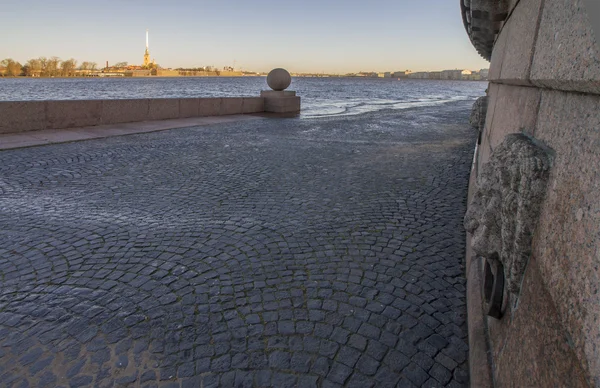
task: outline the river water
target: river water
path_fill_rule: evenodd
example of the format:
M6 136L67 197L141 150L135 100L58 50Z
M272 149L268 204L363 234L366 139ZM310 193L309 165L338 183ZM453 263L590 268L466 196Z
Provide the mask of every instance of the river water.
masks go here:
M471 101L484 94L488 82L460 81L411 80L353 78L294 78L289 90L295 90L302 99L302 117L310 118L354 115L385 110L394 110L441 105L459 101ZM242 96L258 96L261 90L268 90L265 77L221 77L209 78L193 77L183 78L69 78L39 79L22 78L12 79L0 79L0 101L41 100L116 99L137 98L231 97Z

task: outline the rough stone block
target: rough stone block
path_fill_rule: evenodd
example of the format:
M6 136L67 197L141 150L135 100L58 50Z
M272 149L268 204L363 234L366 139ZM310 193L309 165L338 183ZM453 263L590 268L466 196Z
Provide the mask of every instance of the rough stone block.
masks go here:
M108 124L130 122L143 121L148 120L149 112L149 99L123 99L121 100L103 100L102 118L101 121L102 124Z
M265 100L265 112L282 113L292 113L300 111L301 104L300 97L291 97L271 98L267 97Z
M550 177L547 196L542 208L537 232L534 239L533 252L539 263L541 275L562 319L562 324L570 334L577 354L590 376L590 386L598 385L600 379L600 337L600 252L598 246L600 231L600 117L600 96L579 94L556 91L543 91L541 100L539 117L535 133L538 139L554 149L556 154Z
M14 133L45 129L46 127L46 109L44 101L17 101L13 102L0 102L0 133Z
M481 259L476 257L471 248L470 237L468 234L466 247L467 255L467 309L469 337L469 365L470 383L472 387L492 387L491 370L488 362L485 320L482 310L482 294L481 289L482 285L481 272ZM474 184L473 173L469 187L469 192Z
M502 33L507 35L506 45L501 69L500 78L503 82L512 84L529 85L529 76L531 63L534 51L537 22L540 16L542 0L528 0L519 2L511 16L506 23Z
M506 85L499 85L496 89L492 91L494 103L493 116L491 123L487 131L491 148L493 149L502 142L506 135L511 133L522 132L533 136L535 130L541 93L539 89L530 87Z
M477 169L477 175L481 174L481 171L484 164L488 162L492 152L492 149L489 142L489 138L486 136L484 136L481 143L478 148Z
M221 100L220 115L224 115L243 114L243 109L242 107L244 98L232 97L228 98L222 98Z
M157 120L174 119L179 117L179 99L170 99L167 98L163 99L149 99L149 111L148 120Z
M180 98L179 101L179 118L199 117L199 98Z
M46 101L46 129L53 129L71 128L100 125L101 121L103 100L82 100L78 101L72 100L66 100L64 101Z
M531 71L531 79L533 84L542 87L564 90L576 91L600 94L600 47L597 42L585 8L585 2L581 0L554 0L545 2L542 18L539 30L536 48Z
M507 324L503 339L495 336L494 351L495 357L494 380L496 386L514 386L517 381L519 386L526 387L549 387L553 386L574 387L588 387L585 378L585 374L581 367L578 359L569 345L566 334L560 324L558 315L551 298L546 290L535 259L531 259L524 279L522 294L519 307L511 318L512 322L504 323L487 321L492 325ZM495 330L490 326L490 339Z
M508 29L506 27L500 31L496 42L494 45L491 58L488 79L490 81L496 81L500 80L501 76L501 70L507 43L508 33Z
M243 101L242 107L243 113L257 113L264 112L264 98L260 97L250 97L248 98L244 98Z
M219 116L220 112L222 100L221 98L199 98L198 100L199 106L198 116Z
M482 96L477 99L473 105L469 122L471 127L475 128L478 132L484 129L485 124L485 120L487 112L488 106L489 96Z
M499 95L499 89L500 85L495 83L490 83L488 89L488 96L489 98L488 103L488 107L486 115L485 123L482 135L482 137L489 137L489 133L491 129L494 113L495 115L496 102Z
M498 92L500 85L493 83L489 83L489 93L488 109L486 115L485 125L481 135L481 143L478 149L477 168L477 174L481 174L481 169L484 163L488 161L492 151L490 144L490 138L489 134L492 128L493 119L495 112L496 102L500 92Z

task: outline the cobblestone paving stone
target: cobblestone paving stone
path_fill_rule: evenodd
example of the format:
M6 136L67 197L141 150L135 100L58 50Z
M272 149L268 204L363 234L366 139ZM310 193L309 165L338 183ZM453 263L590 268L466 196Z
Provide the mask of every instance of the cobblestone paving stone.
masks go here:
M218 387L272 386L277 387L456 387L468 385L463 230L461 225L475 134L468 127L469 103L461 102L441 107L334 118L258 120L0 152L0 380L2 387Z

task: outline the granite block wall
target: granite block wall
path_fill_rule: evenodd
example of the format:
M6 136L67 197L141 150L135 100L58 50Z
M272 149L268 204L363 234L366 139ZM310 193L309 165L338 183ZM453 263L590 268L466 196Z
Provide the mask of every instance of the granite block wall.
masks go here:
M484 330L491 363L491 379L479 386L537 386L600 387L600 47L593 34L583 0L511 0L509 13L496 39L491 57L488 112L472 175L471 186L475 185L476 176L506 135L512 133L523 133L553 152L553 161L546 195L535 231L529 260L516 306L507 306L501 320L485 316L479 302L469 307L470 334ZM470 301L480 298L482 273L480 263L467 252ZM471 375L478 373L476 365L471 368Z
M232 97L230 98L189 98L94 100L32 101L0 102L0 134L33 131L37 130L73 128L111 124L196 117L258 113L265 112L265 103L263 97Z

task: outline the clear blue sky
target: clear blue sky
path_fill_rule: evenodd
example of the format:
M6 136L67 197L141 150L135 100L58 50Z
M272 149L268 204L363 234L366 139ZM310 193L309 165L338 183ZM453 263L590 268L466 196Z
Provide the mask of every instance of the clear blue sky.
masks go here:
M177 0L111 0L97 1L81 0L27 1L3 0L0 9L0 59L10 57L23 63L28 59L41 56L57 56L63 59L74 58L80 61L93 61L99 64L127 61L132 64L141 64L145 47L145 29L150 29L150 54L162 67L232 66L234 61L245 70L267 71L275 67L284 67L293 72L339 72L411 70L438 70L454 68L481 69L490 65L474 51L463 28L458 0L277 0L231 1Z

